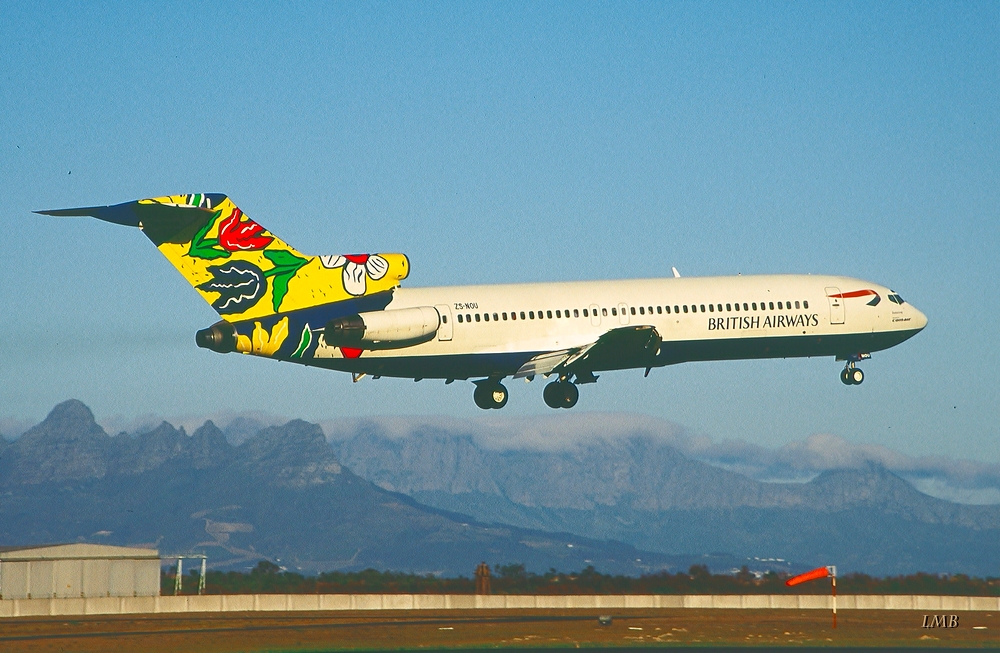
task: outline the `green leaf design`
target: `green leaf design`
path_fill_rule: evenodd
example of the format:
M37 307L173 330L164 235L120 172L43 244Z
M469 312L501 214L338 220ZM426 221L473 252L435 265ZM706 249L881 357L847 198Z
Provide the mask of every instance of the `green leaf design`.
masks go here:
M305 352L308 348L312 341L312 332L307 322L302 332L299 344L295 351L291 354L291 358L297 359L302 357Z
M221 215L221 210L215 212L210 220L196 233L191 242L188 254L190 256L210 260L230 257L230 252L224 250L220 248L215 248L218 243L218 239L206 239L205 237L209 231Z
M298 257L285 250L265 250L262 254L276 266L272 269L264 272L264 277L273 277L273 309L277 312L287 292L290 279L307 263L308 259Z

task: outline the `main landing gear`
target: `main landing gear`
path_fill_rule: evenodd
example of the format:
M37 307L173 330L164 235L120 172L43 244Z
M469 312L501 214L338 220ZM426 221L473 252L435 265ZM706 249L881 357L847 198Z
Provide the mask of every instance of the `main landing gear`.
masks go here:
M509 394L506 388L498 381L488 379L476 383L476 388L474 392L474 400L477 406L483 409L499 409L505 406L508 400Z
M841 381L846 385L860 385L864 379L864 374L862 370L856 367L856 363L861 360L869 359L871 354L858 354L848 358L845 368L841 373Z
M550 407L555 409L562 408L571 408L576 405L579 398L579 390L575 384L567 380L557 380L545 386L543 393L543 401Z

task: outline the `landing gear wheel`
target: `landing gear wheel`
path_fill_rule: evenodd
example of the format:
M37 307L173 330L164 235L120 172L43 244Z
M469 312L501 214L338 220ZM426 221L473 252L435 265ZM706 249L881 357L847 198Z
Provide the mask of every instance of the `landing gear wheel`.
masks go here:
M562 407L568 409L573 407L577 404L579 397L579 390L575 384L568 382L564 384L562 399L563 400Z
M576 405L579 397L579 391L574 383L563 381L554 381L546 386L543 391L543 399L547 406L555 409L560 408L571 408Z
M859 385L863 382L864 378L864 374L862 370L858 368L852 368L849 372L850 381L854 385Z
M850 370L846 368L841 372L840 378L843 384L848 385L853 385L852 381L850 377Z
M477 406L483 409L499 409L505 406L510 395L504 385L497 383L494 384L484 383L477 385L474 394L474 400Z

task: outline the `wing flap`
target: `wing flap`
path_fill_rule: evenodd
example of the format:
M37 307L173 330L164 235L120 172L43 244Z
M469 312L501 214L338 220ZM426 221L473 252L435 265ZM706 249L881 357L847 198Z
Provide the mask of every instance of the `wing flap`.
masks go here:
M597 340L584 346L543 353L532 358L519 368L513 378L523 378L539 374L591 372L595 370L616 369L652 366L659 351L662 340L654 326L642 325L616 328L605 333Z

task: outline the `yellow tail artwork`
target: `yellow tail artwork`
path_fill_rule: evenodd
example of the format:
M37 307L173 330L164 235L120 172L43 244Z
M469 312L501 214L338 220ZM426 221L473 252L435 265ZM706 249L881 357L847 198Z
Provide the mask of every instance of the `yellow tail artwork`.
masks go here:
M391 291L409 274L409 262L404 254L371 254L318 256L301 253L246 216L226 195L212 193L163 196L114 205L37 212L55 216L90 216L113 223L138 227L198 292L224 320L198 333L197 344L218 351L237 351L269 357L295 359L311 356L317 345L317 327L336 316L384 308L391 299ZM345 351L348 358L355 352Z

